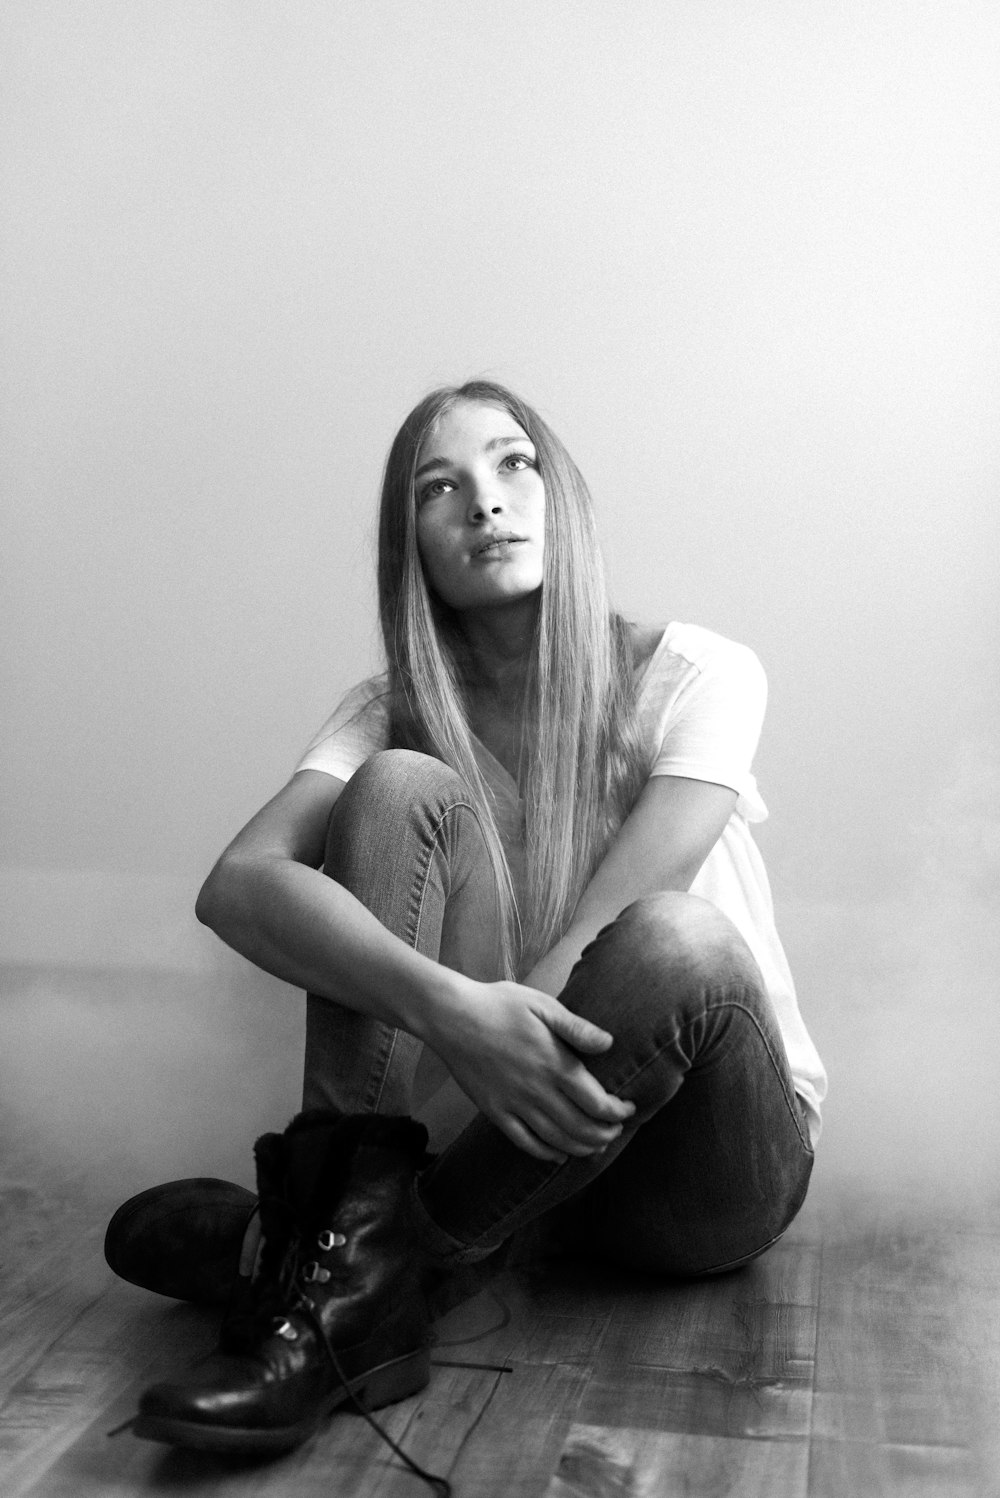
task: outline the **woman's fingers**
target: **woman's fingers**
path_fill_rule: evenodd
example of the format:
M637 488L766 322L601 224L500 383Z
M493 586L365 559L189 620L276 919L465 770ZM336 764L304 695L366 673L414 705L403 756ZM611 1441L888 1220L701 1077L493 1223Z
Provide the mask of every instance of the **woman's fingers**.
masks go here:
M486 986L489 1002L468 1007L460 1016L463 1023L438 1039L437 1048L457 1081L477 1106L520 1148L539 1159L561 1161L568 1156L590 1156L608 1147L618 1136L635 1106L609 1094L588 1069L581 1053L604 1053L613 1043L612 1035L564 1007L555 997L506 982Z
M609 1049L613 1043L613 1035L578 1015L553 999L542 1016L554 1034L575 1050L589 1054L599 1054Z
M602 1085L582 1063L577 1063L567 1069L561 1079L561 1089L569 1102L589 1118L603 1124L625 1123L635 1112L635 1103L607 1092Z
M531 1132L538 1138L565 1156L584 1158L600 1154L612 1143L621 1131L618 1127L607 1137L597 1140L584 1140L576 1133L571 1133L561 1128L550 1119L542 1114L531 1120L532 1125Z
M539 1158L564 1160L567 1155L585 1157L602 1151L620 1135L621 1123L599 1124L584 1114L557 1090L528 1089L519 1099L487 1109L488 1115L520 1148L527 1148L526 1137L533 1145L528 1151Z
M618 1138L622 1130L622 1122L601 1123L584 1113L556 1087L525 1086L519 1089L520 1096L488 1110L493 1120L513 1142L541 1159L558 1159L561 1163L567 1156L588 1157L604 1150Z
M608 1122L623 1121L634 1113L634 1105L608 1093L583 1063L577 1062L568 1066L563 1089L570 1101L598 1120ZM613 1043L613 1035L567 1009L557 1000L551 998L540 1016L554 1034L574 1051L598 1054L608 1050Z
M516 1118L508 1117L497 1121L500 1128L515 1145L536 1158L560 1164L565 1163L567 1152L547 1143Z
M527 1105L521 1115L547 1141L573 1153L588 1154L604 1148L618 1137L624 1122L616 1118L601 1120L584 1110L558 1086L525 1101ZM545 1127L540 1127L540 1121L544 1121Z

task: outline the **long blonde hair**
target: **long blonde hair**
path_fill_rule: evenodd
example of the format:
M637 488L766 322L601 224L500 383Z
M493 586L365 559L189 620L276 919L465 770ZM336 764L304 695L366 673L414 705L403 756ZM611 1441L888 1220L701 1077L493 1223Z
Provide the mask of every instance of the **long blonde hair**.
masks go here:
M648 771L637 729L631 632L626 620L609 608L589 489L565 447L535 410L500 384L478 380L432 392L405 419L391 446L384 473L379 520L378 579L380 618L388 669L390 745L421 750L442 760L463 776L482 824L497 885L505 971L524 971L558 940L609 842L631 808ZM415 471L422 445L442 415L463 400L504 409L533 442L545 493L544 578L525 692L524 723L534 726L530 741L521 743L520 788L525 804L526 900L519 912L495 814L493 796L477 762L462 683L465 655L459 619L427 585L417 545Z

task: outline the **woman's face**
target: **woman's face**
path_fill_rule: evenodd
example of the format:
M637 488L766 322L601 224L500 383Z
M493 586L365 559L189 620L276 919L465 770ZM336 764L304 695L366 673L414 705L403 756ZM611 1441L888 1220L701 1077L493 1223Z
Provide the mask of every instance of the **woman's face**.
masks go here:
M525 432L502 407L462 400L444 414L427 437L418 456L416 472L417 538L426 578L442 601L456 610L490 609L528 599L541 589L543 569L545 496L534 447Z

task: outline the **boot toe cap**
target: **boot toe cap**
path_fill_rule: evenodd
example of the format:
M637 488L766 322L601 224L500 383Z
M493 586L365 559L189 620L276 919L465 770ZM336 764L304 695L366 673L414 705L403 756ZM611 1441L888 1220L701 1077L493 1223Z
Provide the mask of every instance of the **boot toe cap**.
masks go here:
M201 1177L166 1183L141 1192L121 1205L111 1218L105 1235L104 1256L110 1268L121 1278L144 1289L173 1298L209 1304L225 1304L237 1271L245 1228L257 1200L251 1191L227 1181Z
M291 1449L309 1436L324 1411L321 1390L301 1386L301 1379L275 1380L266 1366L254 1359L219 1357L207 1360L196 1377L153 1385L143 1393L133 1429L138 1436L181 1445L235 1452L265 1452Z

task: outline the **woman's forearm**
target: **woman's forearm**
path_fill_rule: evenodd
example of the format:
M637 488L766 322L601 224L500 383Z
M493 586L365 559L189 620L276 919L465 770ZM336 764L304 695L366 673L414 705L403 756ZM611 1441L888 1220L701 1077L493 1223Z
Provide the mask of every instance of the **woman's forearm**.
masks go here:
M706 857L720 836L736 805L737 793L728 786L671 776L655 776L647 783L628 818L611 843L591 881L584 890L566 932L523 981L556 997L562 990L577 959L588 944L634 900L664 890L688 891Z
M521 981L527 986L535 988L556 997L561 993L579 956L605 922L601 921L592 927L574 923L560 941L534 965L532 969Z
M417 953L389 931L346 889L315 869L282 857L222 860L203 887L196 908L197 917L242 956L281 979L421 1036L425 1019L439 998L453 1001L462 976Z

